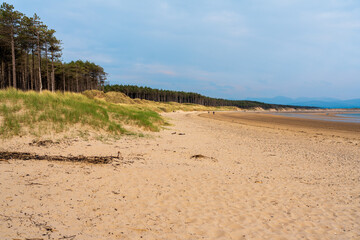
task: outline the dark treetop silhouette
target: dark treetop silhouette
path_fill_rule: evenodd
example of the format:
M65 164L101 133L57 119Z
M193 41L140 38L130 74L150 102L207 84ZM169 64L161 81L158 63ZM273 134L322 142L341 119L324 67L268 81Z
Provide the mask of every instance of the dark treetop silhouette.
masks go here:
M207 97L197 93L179 91L175 91L154 89L147 87L141 87L133 85L105 85L104 90L106 92L112 91L121 92L132 98L137 98L155 101L162 102L173 102L184 103L199 104L207 106L235 106L241 108L253 108L260 107L266 109L274 108L277 109L286 107L297 108L308 108L306 107L290 106L286 105L268 104L263 103L254 101L232 100L228 100L224 99Z
M49 28L44 23L40 21L40 17L36 13L32 17L28 17L21 13L15 10L13 6L4 2L0 8L0 88L12 87L27 90L32 90L41 91L45 89L53 91L58 90L79 92L90 89L101 89L106 79L106 74L101 66L91 62L78 60L67 63L61 61L61 42L55 36L55 30Z

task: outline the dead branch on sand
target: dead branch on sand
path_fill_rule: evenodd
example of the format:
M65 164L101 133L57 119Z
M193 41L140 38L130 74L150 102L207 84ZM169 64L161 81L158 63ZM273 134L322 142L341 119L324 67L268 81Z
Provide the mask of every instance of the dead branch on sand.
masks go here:
M77 156L56 156L40 155L31 153L23 152L10 152L4 151L6 152L0 152L0 161L15 160L42 160L55 161L76 162L83 162L95 164L107 164L111 163L114 159L120 160L120 154L117 155L119 156L85 156L81 155Z

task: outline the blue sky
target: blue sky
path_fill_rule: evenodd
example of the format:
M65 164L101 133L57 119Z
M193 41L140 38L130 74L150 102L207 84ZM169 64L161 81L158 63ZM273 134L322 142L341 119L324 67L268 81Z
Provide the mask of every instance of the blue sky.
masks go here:
M63 41L63 60L68 61L80 59L92 61L104 67L111 84L134 84L165 89L199 92L205 95L233 99L243 99L251 97L272 97L276 96L299 97L333 97L341 99L360 98L360 0L354 0L196 0L64 0L8 0L16 9L30 16L36 12L47 25L57 31L56 36Z

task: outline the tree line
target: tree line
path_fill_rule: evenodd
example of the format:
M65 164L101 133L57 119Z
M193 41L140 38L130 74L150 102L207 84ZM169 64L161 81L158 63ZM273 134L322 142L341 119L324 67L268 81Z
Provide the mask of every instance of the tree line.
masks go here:
M288 106L262 103L251 101L238 101L207 97L197 93L154 89L147 87L142 87L131 85L105 85L107 75L102 67L91 62L79 60L66 63L61 60L62 52L61 41L55 37L55 30L47 27L41 20L37 13L29 17L20 12L15 10L13 6L3 1L0 7L0 88L12 87L24 90L30 90L41 91L45 89L52 91L57 91L55 90L78 92L95 89L104 90L105 92L112 91L122 92L132 98L137 98L161 102L173 102L199 104L207 106L235 106L241 108L251 108L260 107L265 108L294 107Z
M79 60L66 63L61 61L62 52L61 43L55 36L55 30L49 28L42 22L37 14L29 17L20 12L15 10L13 6L7 3L2 2L0 10L0 88L12 87L25 90L32 90L41 91L45 89L52 91L60 90L78 92L91 89L101 89L104 85L107 75L102 67L91 62Z
M260 102L253 101L239 100L229 100L218 98L213 98L201 95L201 94L190 92L155 89L152 88L133 85L104 85L104 91L107 92L112 91L121 92L134 99L136 98L149 100L153 101L164 102L172 102L185 103L198 104L208 106L233 106L246 109L260 107L264 109L268 109L272 108L277 109L286 107L297 108L308 108L306 107L292 106L286 105L268 104Z

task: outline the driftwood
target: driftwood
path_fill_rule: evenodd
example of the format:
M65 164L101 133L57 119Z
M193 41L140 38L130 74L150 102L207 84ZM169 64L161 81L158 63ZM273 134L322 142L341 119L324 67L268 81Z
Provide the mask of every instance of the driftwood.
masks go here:
M45 146L46 147L52 145L59 144L59 142L55 142L51 140L38 140L40 141L32 140L34 141L28 144L31 146L36 146L41 147Z
M199 160L202 159L208 159L212 161L213 162L218 162L218 160L212 157L208 157L201 154L197 154L192 156L191 155L191 159Z
M9 152L5 151L7 152L0 152L0 161L2 160L3 161L15 159L20 160L41 160L56 161L77 162L83 162L95 164L107 164L111 163L114 159L116 159L120 160L120 153L116 156L85 156L81 155L77 156L58 156L40 155L31 153L23 152Z

